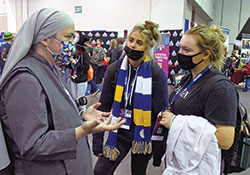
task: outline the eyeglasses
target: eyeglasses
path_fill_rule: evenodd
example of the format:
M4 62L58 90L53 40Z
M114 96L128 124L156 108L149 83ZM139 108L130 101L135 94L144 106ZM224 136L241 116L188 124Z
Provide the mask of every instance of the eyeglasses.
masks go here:
M72 35L68 36L63 36L67 39L64 41L72 41L76 42L76 36L75 35ZM58 43L62 42L60 41L54 37L52 36L53 37L49 37L51 38L58 42Z

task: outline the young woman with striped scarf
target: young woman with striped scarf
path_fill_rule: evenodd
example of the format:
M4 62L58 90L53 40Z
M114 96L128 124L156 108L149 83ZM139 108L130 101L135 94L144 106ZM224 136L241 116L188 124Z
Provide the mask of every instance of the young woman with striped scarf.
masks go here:
M123 57L110 66L105 76L102 93L100 99L101 105L98 110L105 111L109 111L113 108L112 112L113 116L112 121L121 116L127 122L118 130L109 132L108 140L103 148L103 133L99 134L94 134L93 141L93 151L95 155L99 157L94 169L94 174L98 175L102 174L109 175L113 174L117 167L131 149L131 174L135 175L139 174L142 175L146 174L148 162L153 155L153 166L160 166L161 159L165 152L166 130L160 127L156 135L151 135L159 112L167 106L168 93L167 80L166 76L161 68L159 67L150 54L151 50L155 43L160 38L160 34L158 30L158 24L146 20L145 24L136 25L129 34L124 49Z

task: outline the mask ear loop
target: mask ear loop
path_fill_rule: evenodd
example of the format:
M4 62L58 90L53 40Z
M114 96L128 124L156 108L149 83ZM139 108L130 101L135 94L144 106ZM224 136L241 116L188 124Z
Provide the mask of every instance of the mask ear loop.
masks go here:
M59 53L55 53L50 50L52 49L50 49L46 46L45 46L49 52L53 55L54 54L61 54ZM60 44L61 42L55 38L51 36L50 38L51 38L56 41L56 42Z
M50 50L52 49L50 49L46 46L45 46L49 52L53 55L54 53Z
M49 37L53 39L60 44L61 42L55 38L53 37Z
M205 50L202 51L192 56L193 57L194 57L204 52ZM201 61L196 64L197 65L198 65L205 60L202 59ZM193 62L193 61L192 60L192 62Z
M44 47L52 54L55 54L50 50L52 49L48 49L50 48L44 45L44 44L40 42L40 44ZM51 38L52 38L52 37L51 36Z
M196 54L192 55L192 57L194 57L204 52L205 50L202 51Z

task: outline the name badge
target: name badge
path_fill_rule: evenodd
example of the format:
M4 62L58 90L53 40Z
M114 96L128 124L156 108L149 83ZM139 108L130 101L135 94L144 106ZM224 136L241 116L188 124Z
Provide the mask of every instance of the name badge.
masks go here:
M126 122L120 127L123 129L129 130L130 128L132 114L132 110L125 109L121 108L120 113L120 118L121 116L123 120L124 118Z
M132 110L130 110L126 109L124 112L124 117L127 118L131 118L132 114Z

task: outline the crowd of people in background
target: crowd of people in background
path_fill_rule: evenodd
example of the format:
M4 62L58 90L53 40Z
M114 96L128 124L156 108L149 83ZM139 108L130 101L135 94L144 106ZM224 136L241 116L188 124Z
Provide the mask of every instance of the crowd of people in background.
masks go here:
M121 57L123 49L124 38L120 37L110 40L110 46L106 53L102 45L102 40L97 38L96 42L96 46L92 44L92 38L90 38L78 31L78 36L82 39L81 44L78 44L78 50L83 49L88 55L88 65L87 72L84 68L84 75L79 75L79 62L77 67L76 64L79 60L79 52L76 52L74 59L72 59L70 65L62 65L60 69L63 75L64 80L70 90L74 95L76 92L76 84L75 82L79 80L79 76L85 76L84 81L86 85L81 91L81 95L85 95L88 94L92 95L96 95L102 91L97 86L100 82L96 83L97 71L99 67L103 65L107 65L106 69L108 69L108 65L110 65ZM233 50L231 56L228 52L226 47L224 47L224 65L222 69L222 72L231 79L233 83L237 84L241 83L245 83L245 88L243 89L244 93L249 91L250 80L250 76L247 70L248 69L247 65L250 60L250 55L249 51L244 54L244 60L242 57L241 51L236 45ZM4 67L7 57L9 51L12 43L14 41L15 35L10 32L5 32L2 37L0 41L0 74ZM88 75L88 71L90 66L92 67L93 71L93 77L89 80L85 81L85 79ZM90 87L90 91L86 92L88 84ZM76 75L76 70L74 69L78 69L78 75ZM104 77L104 72L102 72L102 77Z
M228 48L224 48L224 65L222 69L222 71L226 76L230 77L231 81L236 84L245 83L245 87L243 90L243 92L247 92L249 91L250 79L250 51L247 51L247 52L243 54L239 48L235 47L233 50L231 55L228 54L227 49Z

